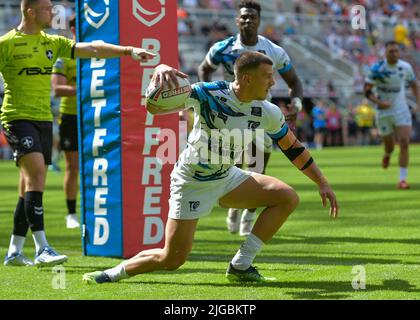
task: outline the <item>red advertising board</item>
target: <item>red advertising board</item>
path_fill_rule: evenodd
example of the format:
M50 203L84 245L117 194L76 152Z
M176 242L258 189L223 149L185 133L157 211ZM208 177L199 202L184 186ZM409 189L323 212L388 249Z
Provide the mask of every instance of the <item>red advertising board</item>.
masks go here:
M121 161L122 173L123 241L124 247L123 254L125 258L131 257L141 250L164 246L164 227L167 220L170 178L170 173L178 155L178 115L155 116L148 115L144 105L144 93L154 69L158 65L162 63L178 67L177 6L176 1L154 0L125 0L120 2L120 19L119 32L121 45L129 45L145 48L157 54L153 60L146 63L140 64L130 59L121 59L121 117L122 157ZM156 156L160 149L166 148L166 152L171 154L171 163L162 163Z

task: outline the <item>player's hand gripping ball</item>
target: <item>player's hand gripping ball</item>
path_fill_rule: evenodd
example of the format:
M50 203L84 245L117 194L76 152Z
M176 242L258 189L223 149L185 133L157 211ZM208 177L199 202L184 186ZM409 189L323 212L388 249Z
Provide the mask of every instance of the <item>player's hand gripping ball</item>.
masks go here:
M188 79L177 76L179 86L177 87L170 88L164 85L164 86L159 85L155 86L151 83L149 85L146 91L146 97L147 103L151 104L161 109L165 110L169 110L174 109L185 104L191 93L191 87L190 83Z

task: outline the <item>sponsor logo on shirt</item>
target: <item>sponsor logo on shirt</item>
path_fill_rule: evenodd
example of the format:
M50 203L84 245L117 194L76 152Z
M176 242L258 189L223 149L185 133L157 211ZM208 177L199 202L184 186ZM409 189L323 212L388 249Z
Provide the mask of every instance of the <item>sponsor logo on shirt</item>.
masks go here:
M19 76L23 74L26 74L27 76L38 75L48 75L52 74L52 67L44 67L43 69L39 67L27 67L21 69L18 74Z
M32 58L33 55L31 54L15 54L17 55L13 55L14 60L21 60L29 58Z

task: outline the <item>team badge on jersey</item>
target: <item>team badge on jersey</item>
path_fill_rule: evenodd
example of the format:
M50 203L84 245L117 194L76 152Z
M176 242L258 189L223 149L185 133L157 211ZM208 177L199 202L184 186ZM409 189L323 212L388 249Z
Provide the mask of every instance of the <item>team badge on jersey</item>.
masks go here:
M200 201L189 201L190 209L191 212L196 212L196 211L198 208L200 204Z
M260 107L251 107L251 115L261 117L262 115L262 108Z
M33 138L31 136L27 136L23 138L22 138L20 142L23 147L27 149L31 149L34 143Z
M51 61L53 58L53 54L52 50L47 50L46 53L47 58Z

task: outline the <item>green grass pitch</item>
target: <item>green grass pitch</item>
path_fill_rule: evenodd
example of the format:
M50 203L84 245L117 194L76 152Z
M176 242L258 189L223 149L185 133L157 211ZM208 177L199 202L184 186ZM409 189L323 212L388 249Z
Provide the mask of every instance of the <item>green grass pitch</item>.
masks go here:
M225 211L215 207L211 215L202 219L199 223L194 246L189 259L179 270L172 272L157 272L137 276L119 283L96 286L83 285L81 278L83 273L113 266L120 260L116 259L95 257L83 257L81 253L81 239L79 230L66 230L64 217L66 213L62 183L63 174L49 172L44 199L47 238L58 251L68 255L70 260L65 264L65 289L53 289L53 282L57 275L52 269L22 268L0 266L0 299L150 299L154 300L199 299L257 299L419 299L420 292L420 146L415 145L411 147L409 178L412 190L396 190L398 176L397 151L393 156L390 169L384 171L380 166L382 150L379 146L360 148L332 148L312 152L314 158L327 176L335 191L340 205L339 219L335 221L329 218L328 210L323 208L315 185L291 165L281 153L274 152L267 173L281 179L294 187L300 196L301 204L270 243L265 246L254 262L262 274L277 278L275 282L259 285L236 285L228 283L224 275L228 262L243 241L238 235L229 234L225 228ZM12 227L13 212L17 199L17 180L18 174L13 162L0 162L0 255L2 259L6 253ZM357 290L352 287L352 281L357 281L354 266L364 266L366 286ZM32 258L34 253L32 237L28 236L24 254Z

